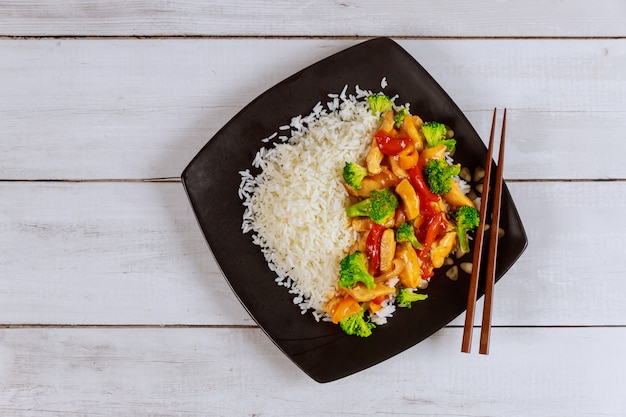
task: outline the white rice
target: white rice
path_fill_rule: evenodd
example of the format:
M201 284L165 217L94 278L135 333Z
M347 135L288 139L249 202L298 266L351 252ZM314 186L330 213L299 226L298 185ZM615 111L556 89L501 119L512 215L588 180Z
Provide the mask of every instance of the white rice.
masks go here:
M318 103L309 115L293 117L290 124L278 127L282 134L274 133L260 142L267 143L274 141L271 147L261 147L252 163L263 171L255 177L248 170L240 172L242 178L239 193L245 207L242 228L244 233L253 232L253 243L260 247L271 270L276 273L276 283L288 288L303 315L310 309L317 320L324 318L323 306L334 293L339 272L339 263L356 238L345 212L349 199L341 181L343 167L346 161L360 161L366 156L372 136L380 120L372 114L365 98L373 93L355 87L355 95L347 94L347 85L340 94L328 94L330 101L325 104Z

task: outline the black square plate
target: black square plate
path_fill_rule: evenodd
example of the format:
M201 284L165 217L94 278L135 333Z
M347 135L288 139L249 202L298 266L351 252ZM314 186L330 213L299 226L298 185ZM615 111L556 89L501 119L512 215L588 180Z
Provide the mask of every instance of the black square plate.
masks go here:
M386 77L390 84L384 91L388 96L399 95L401 103L410 103L411 112L426 121L435 120L453 127L458 142L454 160L471 169L482 165L486 154L486 147L460 109L418 62L395 42L387 38L376 38L357 45L329 57L293 75L259 96L243 109L210 140L184 170L182 180L199 224L220 268L234 292L252 317L278 347L307 374L318 382L332 381L349 375L381 362L420 342L449 323L465 310L469 279L466 275L453 282L445 276L445 267L437 271L427 291L429 298L410 309L398 309L386 325L378 326L371 336L365 339L345 335L337 325L315 321L310 314L302 315L285 288L277 285L259 247L252 243L251 234L242 234L241 227L244 208L238 194L241 170L252 169L251 162L262 144L260 140L269 136L281 126L289 124L294 115L308 115L316 103L329 101L327 94L341 92L345 85L379 92L382 78ZM527 236L506 185L503 190L501 224L506 233L500 241L498 253L497 280L509 269L527 247ZM483 285L479 283L479 295L484 294ZM459 261L472 260L470 254Z

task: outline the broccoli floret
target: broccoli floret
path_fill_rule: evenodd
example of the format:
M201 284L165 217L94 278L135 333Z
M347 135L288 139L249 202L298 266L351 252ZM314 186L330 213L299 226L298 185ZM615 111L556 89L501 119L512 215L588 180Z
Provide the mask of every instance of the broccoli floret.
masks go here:
M426 294L421 294L413 292L406 288L400 290L396 300L397 305L404 307L411 308L411 303L424 300L428 297Z
M423 247L416 237L414 231L413 225L409 222L403 222L396 230L395 237L397 242L400 243L408 242L412 244L416 249L422 249Z
M427 122L429 123L424 123L421 127L422 132L426 140L428 147L433 147L442 144L446 146L449 152L451 152L455 149L456 143L456 139L448 139L446 135L447 133L447 129L444 124L437 122Z
M446 160L430 159L424 168L425 179L431 191L435 194L443 195L449 192L451 188L451 182L454 176L458 175L460 171L460 164L452 165L445 161Z
M402 123L404 119L408 114L408 113L407 109L403 107L403 108L396 113L394 117L394 126L397 130L398 129L402 126Z
M350 206L346 210L348 217L366 216L370 217L374 222L381 225L394 216L396 208L398 207L398 200L395 194L389 189L385 189L381 190L374 190L370 193L370 197Z
M380 92L379 94L368 96L367 100L372 111L374 115L379 115L385 112L391 108L393 103L390 98Z
M348 316L339 322L340 327L346 334L351 335L355 335L361 337L367 337L372 334L372 330L376 327L374 323L371 322L365 318L365 310L361 310L361 311Z
M467 236L467 232L473 231L479 224L479 214L476 208L469 206L462 206L452 213L452 218L456 227L460 248L463 253L469 253L469 244Z
M366 285L366 287L370 289L376 286L373 276L369 274L367 257L361 252L357 251L344 257L340 262L340 276L338 282L338 286L344 288L351 288L359 282L361 282Z
M347 184L358 190L363 179L368 173L367 168L357 164L349 162L346 162L343 171L343 178Z

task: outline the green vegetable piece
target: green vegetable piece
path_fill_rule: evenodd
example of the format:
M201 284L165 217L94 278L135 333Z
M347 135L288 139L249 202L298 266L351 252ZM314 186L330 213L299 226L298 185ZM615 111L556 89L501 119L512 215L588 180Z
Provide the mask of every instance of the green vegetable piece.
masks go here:
M343 178L347 184L358 190L361 188L361 181L366 177L368 173L367 168L357 164L349 162L346 162L343 171Z
M371 218L376 223L381 225L395 215L395 211L399 204L398 199L394 193L389 189L385 189L381 190L374 190L370 193L370 197L350 206L346 209L346 213L349 217L366 216Z
M371 109L373 114L377 116L385 112L391 108L393 103L390 98L380 92L379 94L368 96L367 99L369 105Z
M446 160L430 159L424 168L424 175L429 188L435 194L443 195L449 192L451 188L451 182L454 176L458 175L460 171L460 164L452 165L445 161Z
M407 109L403 107L403 108L396 113L394 117L394 126L397 130L398 129L402 126L402 123L404 119L408 114L408 113Z
M399 291L396 301L397 305L404 307L411 308L413 302L421 301L428 298L427 294L422 294L416 293L407 288L404 288Z
M407 242L411 243L414 248L419 249L423 248L422 244L419 242L415 235L413 224L410 222L404 222L396 229L395 238L398 243L402 243Z
M338 282L338 286L344 288L352 288L359 282L365 284L367 288L371 289L376 286L373 276L369 274L367 257L361 252L357 251L344 257L340 262L340 276Z
M456 228L460 248L463 253L469 253L469 245L467 233L475 230L479 226L480 217L477 209L470 206L461 206L454 212L453 212L451 216Z
M428 147L432 147L437 146L442 144L446 146L449 152L451 152L455 149L456 145L456 139L447 139L447 129L444 124L437 122L429 122L425 123L421 126L421 130L426 140Z
M361 311L348 316L339 322L340 327L346 334L351 335L355 335L361 337L368 337L372 334L372 330L376 327L374 323L365 318L365 310L361 310Z

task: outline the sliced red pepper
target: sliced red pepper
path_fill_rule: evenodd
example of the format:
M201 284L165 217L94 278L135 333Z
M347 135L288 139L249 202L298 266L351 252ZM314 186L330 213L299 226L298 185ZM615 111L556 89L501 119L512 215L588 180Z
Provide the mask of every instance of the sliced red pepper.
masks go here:
M383 295L379 296L370 301L370 303L377 304L377 305L381 305L383 302L388 296L386 295Z
M441 198L436 194L432 193L429 188L423 176L423 165L420 161L418 164L413 167L409 169L408 174L409 174L409 178L419 197L421 202L428 203L432 202L436 202ZM425 204L422 206L426 206L429 204Z
M446 224L443 217L443 212L437 212L431 219L428 226L424 240L423 244L423 248L420 252L420 258L425 258L428 254L432 245L440 232L446 228Z
M399 138L393 137L388 133L379 129L375 134L376 141L379 148L383 154L392 156L396 156L412 142L410 138Z
M422 279L427 279L433 276L434 276L434 270L433 266L431 262L428 262L422 261L420 266L422 277Z
M434 275L434 269L430 257L430 250L434 242L441 232L445 230L447 226L442 212L436 212L428 221L423 239L423 249L419 251L418 256L420 260L420 268L422 276L422 279L428 279Z
M386 228L383 226L372 222L372 226L368 235L366 239L366 254L369 260L369 271L371 275L377 275L379 271L380 267L380 248L382 236L383 233Z

